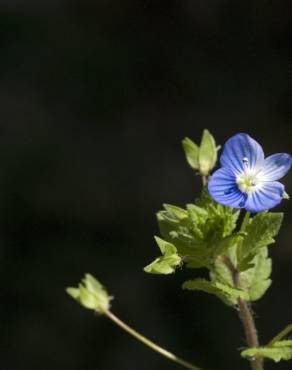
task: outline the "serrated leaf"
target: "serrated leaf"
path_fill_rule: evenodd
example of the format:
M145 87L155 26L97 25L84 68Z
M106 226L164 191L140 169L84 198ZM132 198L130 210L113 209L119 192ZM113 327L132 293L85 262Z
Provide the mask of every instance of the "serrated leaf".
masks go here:
M215 287L213 283L205 279L203 279L197 278L199 279L189 280L183 283L182 288L188 290L198 290L203 291L207 293L214 294L218 294L216 293L220 292L218 288Z
M246 299L246 293L243 291L221 283L219 282L215 282L204 279L196 279L190 280L185 282L182 287L183 289L204 291L204 292L215 295L224 301L229 304L236 304L238 298Z
M200 173L205 176L207 176L214 167L216 163L217 159L217 149L216 144L214 138L210 133L208 130L204 130L203 133L199 151L199 161Z
M267 212L263 213L259 213L253 217L246 229L246 236L244 239L238 254L238 268L241 272L249 268L252 260L257 254L260 249L266 247L271 244L275 242L274 238L278 233L282 223L283 217L283 213L274 213Z
M256 356L258 357L267 358L278 362L282 360L292 360L292 340L286 339L282 339L286 336L292 331L292 325L290 324L270 341L269 344L263 347L255 348L250 348L245 350L241 353L242 357L247 357L252 358Z
M276 362L278 362L282 360L291 360L292 358L292 340L285 340L276 342L271 346L262 347L256 348L250 348L245 350L241 353L242 357L246 357L250 358L257 357L267 358L272 360Z
M187 161L191 168L195 169L193 170L198 170L199 168L199 149L198 145L193 142L192 140L187 137L182 141L182 143L183 147Z
M109 308L112 297L108 295L106 290L91 274L86 274L84 278L77 288L70 287L66 289L67 293L74 299L78 301L83 307L102 313L106 312Z
M178 249L178 254L183 258L188 268L197 268L206 267L211 270L215 258L221 253L223 253L234 244L239 234L235 234L231 238L231 234L235 227L240 212L229 207L225 207L217 203L204 191L199 199L193 204L188 204L185 209L168 204L164 205L164 210L158 212L157 217L161 234L163 239L174 245Z
M177 252L176 247L172 244L158 237L154 237L163 256L157 258L151 263L144 268L145 272L153 274L169 274L174 273L175 269L181 264L181 259Z
M248 301L255 301L261 298L270 286L272 282L270 278L271 273L272 269L272 262L268 255L268 248L266 247L260 249L257 254L252 261L252 267L246 270L240 274L240 287L244 290L248 292L249 297Z

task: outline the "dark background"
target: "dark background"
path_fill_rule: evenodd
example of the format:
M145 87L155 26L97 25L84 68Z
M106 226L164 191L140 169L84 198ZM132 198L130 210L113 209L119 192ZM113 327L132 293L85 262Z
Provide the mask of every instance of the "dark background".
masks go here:
M263 144L267 153L291 151L291 106L289 102L289 41L288 32L290 1L270 0L213 0L139 1L130 0L66 1L0 0L0 174L1 276L0 361L2 370L167 370L180 368L137 343L104 318L95 318L92 313L83 309L66 295L64 287L77 284L84 272L90 272L100 279L114 296L113 312L164 346L207 370L245 370L249 364L239 358L239 351L245 344L237 313L209 295L181 291L180 286L187 272L168 277L146 275L141 269L159 253L152 236L158 233L155 214L164 202L182 205L193 200L200 192L200 180L187 166L181 147L181 139L188 136L198 141L204 128L209 128L220 144L236 132L247 132ZM254 305L263 344L292 320L291 308L292 250L292 203L284 202L278 209L288 212L276 247L270 249L274 260L273 285L263 299ZM292 363L275 364L268 362L266 369L289 369ZM288 192L292 193L292 174L284 180Z

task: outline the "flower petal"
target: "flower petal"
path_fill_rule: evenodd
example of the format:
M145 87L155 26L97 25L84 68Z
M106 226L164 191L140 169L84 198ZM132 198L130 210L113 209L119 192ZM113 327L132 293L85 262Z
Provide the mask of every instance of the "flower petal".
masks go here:
M246 207L245 205L246 210L252 213L255 213L263 211L268 210L278 205L282 200L285 189L284 185L279 182L275 181L271 182L263 182L257 191L249 194L246 203Z
M221 168L214 173L209 181L208 186L208 190L211 195L218 203L232 207L237 208L244 208L245 205L246 195L241 192L238 188L236 182L236 178L234 174L231 169L225 168Z
M286 175L286 174L289 170L292 164L292 158L289 154L283 153L277 153L266 158L264 162L262 171L260 173L261 179L264 181L274 181L279 179Z
M250 169L254 169L258 167L261 167L264 161L264 153L262 147L253 139L249 135L242 133L235 135L228 140L224 146L223 152L220 161L222 166L229 168L236 174L242 173L247 167ZM245 157L247 161L246 165L243 160Z

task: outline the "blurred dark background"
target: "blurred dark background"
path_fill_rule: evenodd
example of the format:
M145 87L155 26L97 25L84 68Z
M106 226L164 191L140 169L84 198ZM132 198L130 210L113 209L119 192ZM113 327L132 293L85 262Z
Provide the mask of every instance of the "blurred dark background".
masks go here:
M0 5L0 148L1 302L0 361L2 370L172 370L179 368L137 343L104 318L96 318L65 295L65 286L77 284L84 272L90 272L100 279L114 296L113 312L164 346L207 370L248 370L248 364L238 356L245 343L236 311L224 306L217 300L204 294L193 294L179 289L186 273L182 272L170 277L148 276L141 269L159 253L152 238L158 231L154 213L166 202L183 206L199 194L201 183L186 164L180 142L186 135L198 141L204 128L209 128L220 144L236 132L247 132L263 144L267 153L291 150L291 106L289 102L289 38L288 34L290 1L232 0L135 1L131 0L67 1L1 0ZM279 208L288 213L276 246L270 250L274 259L273 286L261 301L254 305L263 344L292 320L291 268L292 262L292 203L284 202ZM289 369L292 365L267 363L267 369ZM285 178L288 193L292 193L292 176Z

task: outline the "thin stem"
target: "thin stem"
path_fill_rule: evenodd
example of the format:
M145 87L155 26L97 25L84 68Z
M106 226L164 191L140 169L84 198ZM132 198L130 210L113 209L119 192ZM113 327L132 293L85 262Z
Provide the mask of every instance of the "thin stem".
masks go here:
M245 214L241 227L240 231L243 232L245 231L248 225L250 218L251 215L250 212L247 211Z
M122 321L110 311L106 311L104 314L112 321L129 334L153 350L157 352L163 356L190 370L203 370L199 368L184 360L180 358L168 351L162 348L161 347L145 337L132 328Z
M208 177L204 175L202 175L202 181L203 187L206 187L208 183Z
M268 343L268 346L272 346L275 342L282 340L285 337L291 332L292 332L292 324L289 325L276 336Z

